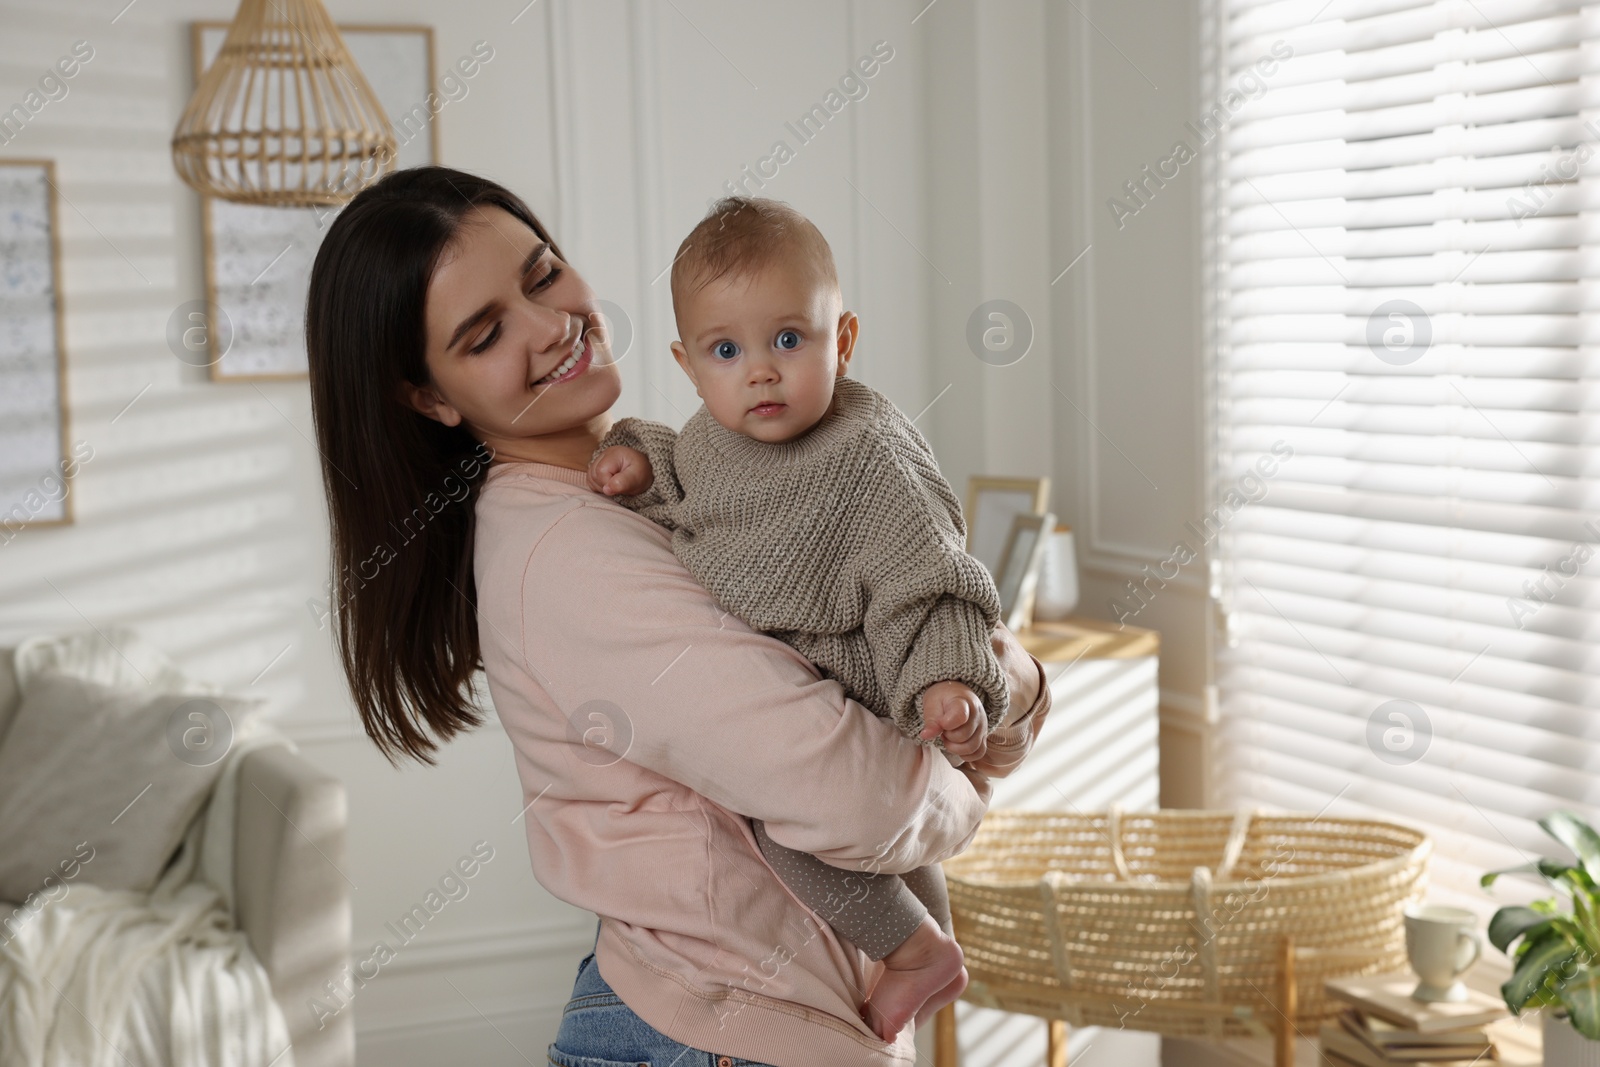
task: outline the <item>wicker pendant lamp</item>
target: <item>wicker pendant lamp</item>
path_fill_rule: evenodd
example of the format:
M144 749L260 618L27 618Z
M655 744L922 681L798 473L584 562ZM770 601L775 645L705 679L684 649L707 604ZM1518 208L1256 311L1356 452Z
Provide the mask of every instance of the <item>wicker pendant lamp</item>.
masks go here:
M182 180L202 194L247 204L281 206L339 205L393 166L398 145L387 117L320 0L242 0L219 53L200 78L172 140L174 164Z

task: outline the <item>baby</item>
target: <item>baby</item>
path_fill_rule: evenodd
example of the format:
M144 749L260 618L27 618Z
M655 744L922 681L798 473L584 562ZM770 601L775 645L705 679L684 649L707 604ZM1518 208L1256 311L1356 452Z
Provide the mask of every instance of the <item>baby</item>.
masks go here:
M845 374L858 336L858 317L844 309L831 250L818 230L791 207L771 200L732 197L719 201L681 244L670 278L679 338L670 348L704 403L679 434L661 423L621 418L598 445L589 470L589 487L673 530L675 553L727 611L795 647L863 706L892 720L905 735L943 748L951 763L982 758L988 729L1001 721L1008 704L1007 684L990 642L1001 609L995 584L984 566L964 551L965 528L959 503L922 435L888 399ZM846 871L776 843L752 820L762 853L795 896L885 969L866 1003L869 1023L885 1041L959 996L966 983L961 951L952 937L943 871L934 864L901 876Z

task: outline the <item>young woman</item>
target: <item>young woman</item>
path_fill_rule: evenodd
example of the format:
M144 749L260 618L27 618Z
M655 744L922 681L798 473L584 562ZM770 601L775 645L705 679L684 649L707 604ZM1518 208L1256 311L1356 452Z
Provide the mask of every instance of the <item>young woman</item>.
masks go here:
M471 681L479 668L516 754L533 873L553 895L600 916L594 950L584 958L548 1060L561 1067L633 1064L882 1067L914 1063L911 1027L886 1044L864 1020L882 964L870 961L799 904L763 860L748 819L761 818L774 840L847 869L902 873L959 853L975 834L996 777L1008 773L1028 752L1050 706L1042 668L1002 626L993 641L1011 689L1011 711L976 768L958 768L849 699L792 648L728 615L676 560L667 531L586 487L586 469L621 389L593 294L529 209L500 185L456 171L433 167L397 172L357 195L333 223L314 263L306 318L313 406L331 524L336 645L367 732L387 757L429 761L441 742L484 721Z

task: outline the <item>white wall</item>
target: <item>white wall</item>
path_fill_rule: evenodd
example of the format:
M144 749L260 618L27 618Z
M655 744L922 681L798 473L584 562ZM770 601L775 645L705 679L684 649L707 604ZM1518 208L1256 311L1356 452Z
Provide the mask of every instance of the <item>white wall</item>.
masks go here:
M1204 515L1199 260L1200 160L1193 161L1149 195L1134 217L1117 220L1107 203L1114 196L1132 205L1123 185L1171 154L1175 141L1199 142L1184 126L1199 115L1198 6L1186 0L1077 0L1051 7L1047 26L1052 108L1049 121L1052 262L1062 268L1081 253L1082 261L1051 287L1051 312L1056 323L1058 383L1072 398L1057 410L1056 505L1078 532L1082 591L1080 613L1118 619L1114 601L1138 611L1127 624L1158 629L1162 636L1162 801L1168 807L1206 804L1208 731L1205 563L1197 559L1164 585L1148 578L1182 541L1201 547L1184 526ZM1146 606L1127 589L1129 581L1144 584Z
M1184 527L1204 515L1201 362L1199 347L1199 162L1188 164L1120 227L1106 203L1182 139L1199 144L1184 125L1199 115L1198 6L1188 0L940 0L917 17L925 61L927 228L934 395L954 384L925 419L947 475L959 486L972 474L1052 476L1052 510L1077 533L1082 589L1079 614L1118 619L1114 601L1139 611L1127 623L1161 631L1163 804L1194 807L1206 803L1208 745L1205 575L1198 559L1165 584L1149 578L1181 539L1199 545ZM1009 299L1032 321L1033 347L1019 363L994 367L974 358L965 337L968 318L980 301ZM1145 585L1144 606L1126 587L1131 580Z
M338 21L432 24L439 69L487 40L496 56L438 119L443 162L502 180L534 206L603 297L623 307L636 330L619 411L680 423L698 401L666 353L672 323L664 276L680 239L724 184L786 141L795 154L759 192L793 202L828 235L863 335L852 371L919 419L958 488L974 473L1052 475L1057 513L1081 532L1086 613L1103 615L1122 580L1161 558L1199 508L1192 173L1186 173L1120 233L1109 226L1103 200L1163 150L1194 108L1191 14L1180 0L936 0L751 5L730 0L472 0L330 0ZM437 768L390 769L361 734L328 638L306 606L326 580L326 527L305 382L218 385L174 359L163 338L171 310L202 295L197 199L174 176L166 143L191 87L187 21L230 17L229 0L0 0L0 108L9 107L76 39L91 41L96 58L0 155L55 158L61 183L71 435L96 451L75 482L76 525L26 532L0 549L0 639L116 621L136 626L194 673L267 698L306 756L348 782L357 949L366 948L479 838L497 850L468 899L448 909L354 1003L363 1059L393 1064L536 1059L551 1033L594 922L545 894L528 872L509 744L496 723L447 747ZM1164 760L1192 767L1203 680L1199 582L1171 585L1137 621L1163 630ZM995 297L1018 303L1033 323L1033 349L1012 367L985 366L964 339L973 308ZM857 99L805 145L787 128L882 39L895 51ZM1157 76L1153 90L1130 64Z

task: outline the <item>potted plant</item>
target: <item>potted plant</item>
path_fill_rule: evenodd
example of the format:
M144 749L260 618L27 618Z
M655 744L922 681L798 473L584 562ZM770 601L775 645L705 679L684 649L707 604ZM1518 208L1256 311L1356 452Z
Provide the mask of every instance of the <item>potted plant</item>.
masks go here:
M1536 873L1564 896L1535 902L1531 907L1510 906L1499 909L1489 923L1488 940L1516 961L1514 975L1500 987L1503 996L1513 1015L1529 1008L1544 1008L1545 1067L1600 1067L1600 834L1571 811L1557 811L1538 822L1545 832L1576 855L1576 866L1545 858L1521 867L1485 874L1480 881L1487 888L1503 873Z

